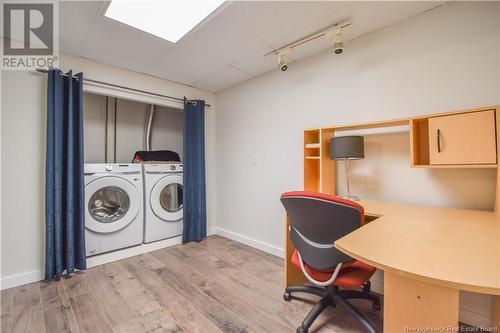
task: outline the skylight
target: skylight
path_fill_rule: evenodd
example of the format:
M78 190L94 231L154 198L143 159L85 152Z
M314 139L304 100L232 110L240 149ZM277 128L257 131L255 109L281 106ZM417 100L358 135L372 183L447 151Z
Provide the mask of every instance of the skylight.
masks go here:
M214 11L218 7L225 1L223 0L193 1L188 0L180 1L172 1L168 0L158 1L126 1L112 0L106 11L105 16L169 41L175 43Z

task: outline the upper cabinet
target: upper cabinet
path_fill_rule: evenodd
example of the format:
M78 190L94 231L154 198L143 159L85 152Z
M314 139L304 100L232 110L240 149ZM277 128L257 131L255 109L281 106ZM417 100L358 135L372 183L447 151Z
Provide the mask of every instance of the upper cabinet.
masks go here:
M487 111L477 112L446 116L437 117L429 119L429 126L430 164L496 164L495 117L493 109Z
M497 163L496 130L495 109L490 109L444 115L440 115L411 119L412 159L412 166L429 167L496 167Z

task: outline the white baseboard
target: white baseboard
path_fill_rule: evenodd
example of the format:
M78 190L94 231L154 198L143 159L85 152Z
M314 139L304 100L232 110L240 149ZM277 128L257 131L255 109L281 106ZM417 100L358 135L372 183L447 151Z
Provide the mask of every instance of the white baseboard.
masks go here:
M131 257L149 252L155 251L164 248L172 246L182 244L182 236L172 238L158 241L152 243L144 244L116 251L94 256L87 259L87 266L88 268L97 266ZM207 229L207 235L215 234L215 228L212 227Z
M207 230L207 234L208 236L216 234L217 229L214 225L213 227L208 227Z
M476 327L487 326L491 325L491 319L490 315L487 315L475 312L468 309L459 308L459 320L464 323Z
M284 258L284 249L249 237L221 228L216 228L216 234L244 244L274 255L279 257Z
M3 290L27 284L34 282L40 281L44 279L44 273L41 271L33 271L30 272L3 277L0 284L0 290Z
M384 291L384 275L383 271L377 270L370 280L371 284L371 290L379 294L383 295Z
M89 268L105 264L111 262L123 259L175 245L182 244L182 237L180 236L169 239L159 241L147 244L143 244L136 246L99 255L94 256L87 259L87 267ZM0 290L7 289L31 283L40 281L44 279L44 275L43 271L33 271L31 272L3 277L0 282ZM214 227L210 227L207 231L208 236L209 235L215 234L216 230Z
M143 244L115 251L94 256L87 258L87 267L89 268L99 266L108 263L124 259L142 254L149 252L154 251L167 247L180 244L182 243L182 236L179 236L168 239L158 241L146 244Z

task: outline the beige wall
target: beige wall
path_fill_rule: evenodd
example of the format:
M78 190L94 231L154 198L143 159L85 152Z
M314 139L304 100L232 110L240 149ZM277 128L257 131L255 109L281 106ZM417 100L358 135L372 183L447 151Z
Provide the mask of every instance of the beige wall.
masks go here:
M313 57L289 64L287 72L273 71L216 94L218 108L216 124L217 144L217 231L275 253L283 252L283 209L279 201L280 194L285 191L302 188L303 163L302 134L303 129L337 124L388 119L499 103L499 35L499 2L450 2L436 9L345 43L345 54L336 57L329 49ZM491 208L494 176L492 170L436 170L410 169L407 138L400 134L367 138L369 158L355 163L355 191L368 196L413 202L432 203L447 206L465 206L475 208ZM461 296L461 320L474 324L488 323L490 297L468 293Z

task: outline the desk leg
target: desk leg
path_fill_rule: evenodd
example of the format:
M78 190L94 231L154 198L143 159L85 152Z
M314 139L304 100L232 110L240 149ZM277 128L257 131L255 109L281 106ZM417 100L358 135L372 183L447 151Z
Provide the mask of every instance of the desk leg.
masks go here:
M451 327L455 328L458 326L459 300L459 295L458 290L434 285L408 278L392 273L384 272L384 332L388 333L405 332L418 332L418 328L442 328Z
M494 328L495 327L495 325L500 332L500 296L493 296L492 302L491 313L491 324Z
M291 264L291 260L293 253L295 249L291 241L290 234L288 230L289 224L288 216L286 214L285 219L285 247L286 251L285 256L285 287L292 285L298 285L306 283L306 279L299 269Z

